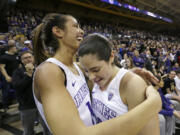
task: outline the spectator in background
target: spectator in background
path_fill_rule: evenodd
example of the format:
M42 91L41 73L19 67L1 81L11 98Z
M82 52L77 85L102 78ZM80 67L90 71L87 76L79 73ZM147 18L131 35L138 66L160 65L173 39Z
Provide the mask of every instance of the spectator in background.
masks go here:
M175 71L171 71L168 75L169 76L165 78L164 81L164 88L163 86L162 91L164 95L169 94L171 94L175 92L175 83L174 79L176 74Z
M180 70L177 70L176 73L176 77L174 78L175 82L176 89L179 91L180 94Z
M179 120L180 118L180 112L174 109L174 106L169 99L165 97L161 90L161 89L164 85L164 83L161 77L161 75L159 72L156 77L159 79L159 82L155 87L158 91L160 94L162 102L162 110L158 113L163 116L159 116L160 122L160 133L162 135L173 135L171 134L175 133L175 118L176 116ZM163 119L165 119L164 123L164 127L163 125L162 127L163 124L161 122L163 122Z
M167 52L163 60L163 61L165 64L166 70L168 74L171 70L171 66L172 66L170 57L168 52Z
M131 69L132 68L131 65L131 61L127 54L128 53L124 53L123 59L122 59L120 63L123 68L127 69Z
M177 53L176 51L176 58L179 65L180 65L180 43L179 46Z
M153 69L152 60L152 56L150 51L148 50L146 51L145 62L145 68L153 73Z
M10 92L14 93L13 92L13 88L11 82L12 82L12 78L11 78L14 71L19 67L19 63L20 63L18 55L16 54L17 52L16 46L14 45L8 45L8 49L6 53L5 54L0 56L0 70L3 76L2 80L3 84L2 89L3 103L3 107L6 111L8 108L8 107L11 103L12 97L10 96L11 94Z
M118 45L120 46L119 51L120 56L121 54L121 57L123 57L125 52L126 52L126 44L120 44L122 45Z
M152 60L152 65L153 69L158 69L158 66L156 61Z
M176 62L172 68L173 71L177 71L180 70L179 64Z
M180 94L177 90L175 86L175 80L174 80L176 73L175 71L170 71L170 72L167 78L164 79L164 87L162 88L162 92L165 96L169 98L177 101L180 102Z
M122 56L120 55L118 49L114 49L113 52L114 50L115 59L114 57L114 62L118 67L122 67L121 63L120 65L121 59L120 57Z
M164 58L163 53L161 52L159 52L158 63L158 69L161 69L159 68L165 65L163 60Z
M5 35L1 34L3 35L0 35L0 56L4 54L5 53L7 44L5 40Z
M23 65L23 66L15 70L12 77L12 83L14 88L16 92L17 98L19 105L19 109L22 123L24 130L23 135L30 135L34 134L34 122L37 117L37 111L36 106L34 102L32 91L32 77L34 70L34 60L32 54L29 52L23 52L21 55L21 61Z
M21 58L22 66L15 70L12 77L12 82L13 86L16 91L17 99L19 104L19 108L22 124L24 129L23 134L24 135L33 135L34 133L34 123L35 121L38 117L38 112L34 101L32 89L32 77L35 69L34 62L34 58L31 52L29 51L24 51L23 53L22 51L20 58ZM42 135L46 135L50 134L47 128L44 123L42 123L44 131L44 134ZM43 122L42 120L41 122Z
M25 46L24 47L24 42L26 39L24 36L24 35L19 34L15 37L16 41L16 45L15 43L16 46L19 51L23 49Z
M8 46L15 46L16 43L15 40L9 40L8 42Z
M155 49L155 52L153 52L152 59L158 63L158 53Z
M29 40L25 40L27 41L24 41L25 48L26 48L31 51L33 50L31 41Z
M137 67L143 68L144 66L144 61L139 55L139 51L137 50L134 51L133 62L134 66Z
M20 63L19 58L17 54L17 50L15 45L10 43L13 43L11 42L15 43L14 40L12 40L8 42L9 45L7 47L7 52L3 55L0 56L0 64L5 64L5 67L4 65L6 72L7 73L3 72L3 74L7 82L11 82L11 77L13 73L14 70L18 68L19 64Z
M6 46L1 42L0 43L0 56L4 54L6 50Z
M167 75L167 71L166 73L165 66L163 65L159 68L158 69L159 74L160 73L162 78L166 77Z

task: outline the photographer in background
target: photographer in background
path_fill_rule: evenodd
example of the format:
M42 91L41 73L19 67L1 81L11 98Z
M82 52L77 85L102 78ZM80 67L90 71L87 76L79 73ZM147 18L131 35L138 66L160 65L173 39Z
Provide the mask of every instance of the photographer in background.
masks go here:
M19 104L19 109L22 123L24 130L24 131L23 135L30 135L34 134L34 122L39 118L43 128L43 135L50 135L50 134L45 124L42 119L38 114L38 112L34 101L32 89L32 82L33 74L35 69L34 62L34 57L30 51L25 51L20 54L22 65L22 66L15 71L12 78L12 82L14 89L15 87L18 102Z
M19 109L22 123L24 130L24 131L23 135L30 135L34 134L34 123L37 117L38 112L37 111L34 101L32 90L32 78L34 70L34 58L31 52L27 51L23 52L22 51L20 58L21 58L22 66L16 70L15 71L12 77L12 82L13 86L16 91L17 98L19 105Z

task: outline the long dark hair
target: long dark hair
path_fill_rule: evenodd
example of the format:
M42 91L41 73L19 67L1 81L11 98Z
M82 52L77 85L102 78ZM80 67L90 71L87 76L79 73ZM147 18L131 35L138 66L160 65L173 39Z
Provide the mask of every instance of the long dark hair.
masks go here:
M50 13L45 16L41 24L38 25L33 31L33 51L36 65L38 65L44 61L51 56L55 55L54 54L60 46L57 37L53 34L52 29L55 25L56 26L61 29L64 30L66 21L67 21L67 16L71 16L69 15L60 14L54 13Z

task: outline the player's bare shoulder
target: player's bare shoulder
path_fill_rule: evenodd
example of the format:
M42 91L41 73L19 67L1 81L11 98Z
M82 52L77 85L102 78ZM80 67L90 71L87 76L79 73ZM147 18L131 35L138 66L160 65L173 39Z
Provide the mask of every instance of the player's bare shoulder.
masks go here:
M48 81L50 80L57 77L58 75L59 77L59 75L64 77L64 75L62 71L57 65L49 62L45 62L43 63L37 67L35 72L34 77L35 82L43 81L44 83L47 79Z
M121 81L121 84L122 88L126 88L128 85L130 83L134 80L138 79L139 76L130 71L126 73L123 77Z
M121 89L122 89L127 92L131 92L135 89L137 88L146 87L146 83L141 77L134 73L130 71L131 72L127 72L122 79L121 84Z

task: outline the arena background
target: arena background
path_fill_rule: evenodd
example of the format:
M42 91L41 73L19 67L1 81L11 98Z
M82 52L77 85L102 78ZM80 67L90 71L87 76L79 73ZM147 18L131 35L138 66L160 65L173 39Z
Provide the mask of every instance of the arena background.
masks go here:
M155 32L160 32L176 36L179 35L180 27L180 2L177 0L150 0L152 1L146 0L118 0L119 2L123 2L139 8L143 10L149 11L153 13L155 13L168 18L170 18L174 21L172 23L168 23L159 19L156 19L152 17L139 13L133 12L129 10L124 8L120 8L116 6L101 2L100 0L44 0L16 0L1 0L1 17L6 15L5 14L5 13L8 9L8 7L12 7L20 8L28 10L29 9L42 10L47 12L51 12L68 13L73 15L78 18L83 18L96 20L108 23L116 24L120 24L123 26L127 26L133 28L150 31ZM3 23L3 27L1 24L2 29L5 24L4 23L4 19L1 19L1 23Z

